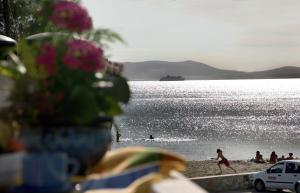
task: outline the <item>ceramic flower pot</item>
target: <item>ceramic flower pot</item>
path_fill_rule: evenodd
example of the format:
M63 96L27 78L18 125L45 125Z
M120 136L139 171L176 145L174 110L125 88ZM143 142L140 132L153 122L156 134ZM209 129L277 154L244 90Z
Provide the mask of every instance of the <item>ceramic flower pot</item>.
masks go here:
M25 147L27 151L32 152L63 152L67 154L70 158L74 158L78 163L78 170L77 174L84 174L84 173L88 167L93 165L102 158L105 153L110 146L111 142L111 129L112 121L103 121L99 124L94 126L72 126L54 127L38 129L27 128L22 130L21 135L21 140Z

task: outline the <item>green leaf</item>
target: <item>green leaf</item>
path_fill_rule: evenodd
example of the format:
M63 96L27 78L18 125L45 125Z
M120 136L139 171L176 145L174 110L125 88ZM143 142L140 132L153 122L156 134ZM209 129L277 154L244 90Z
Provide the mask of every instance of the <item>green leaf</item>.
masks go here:
M30 77L38 79L44 78L46 75L45 71L41 66L36 63L36 58L38 50L38 49L37 45L31 44L33 45L28 44L26 40L21 40L18 46L20 48L21 58L24 66L26 70L26 72Z
M97 99L98 105L101 110L105 115L110 116L118 115L122 113L122 110L118 102L116 101L112 98L107 96L103 96L99 95Z
M124 103L128 103L130 98L130 89L126 79L120 76L116 75L107 75L103 78L111 82L114 85L111 87L101 88L106 95L110 96L117 101Z
M98 107L95 95L94 95L93 91L85 87L81 86L78 86L73 89L71 93L68 102L67 100L68 106L67 104L68 110L66 112L70 113L71 118L75 120L77 122L81 124L87 124L95 120L98 115Z
M10 78L17 79L19 78L21 74L16 70L12 68L8 67L4 65L4 62L0 63L0 74L4 75L5 76Z
M104 44L105 40L107 42L115 43L113 42L119 42L125 44L126 44L122 37L115 32L111 30L107 29L96 29L98 30L89 31L84 34L84 38L90 41L92 41L100 43L100 44Z

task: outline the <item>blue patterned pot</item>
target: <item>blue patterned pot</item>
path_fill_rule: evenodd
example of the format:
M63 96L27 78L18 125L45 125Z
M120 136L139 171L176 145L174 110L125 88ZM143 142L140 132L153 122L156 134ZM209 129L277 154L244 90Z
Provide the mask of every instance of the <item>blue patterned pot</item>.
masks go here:
M100 126L89 126L85 127L79 126L54 127L45 129L23 129L21 133L21 140L24 145L29 152L63 152L67 154L70 158L73 158L78 161L79 165L79 170L78 174L83 174L87 167L94 165L98 161L102 158L105 153L110 146L112 137L111 136L111 123Z

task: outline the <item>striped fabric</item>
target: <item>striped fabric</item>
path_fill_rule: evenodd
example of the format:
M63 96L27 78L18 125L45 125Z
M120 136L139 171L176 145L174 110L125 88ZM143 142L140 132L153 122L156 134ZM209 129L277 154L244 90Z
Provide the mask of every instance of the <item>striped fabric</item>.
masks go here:
M169 177L169 173L171 170L182 171L186 168L186 162L183 157L165 150L157 148L134 147L130 147L108 152L106 155L95 167L90 170L90 174L87 180L76 187L82 192L95 193L100 193L104 192L111 193L115 192L126 193L146 193L150 192L151 185L154 183L159 182Z

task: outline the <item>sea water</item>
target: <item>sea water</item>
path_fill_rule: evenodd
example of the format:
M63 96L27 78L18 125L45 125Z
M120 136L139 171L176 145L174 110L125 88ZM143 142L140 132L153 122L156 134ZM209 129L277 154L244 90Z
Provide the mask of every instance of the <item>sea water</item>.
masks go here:
M293 152L295 156L300 156L300 79L269 79L265 80L212 80L190 81L130 81L132 96L130 103L124 107L124 115L116 118L116 122L122 135L119 143L113 142L113 149L130 146L161 147L184 155L189 160L205 160L216 156L216 149L221 148L228 159L249 159L255 156L255 152L259 150L267 159L273 150L280 156ZM150 134L154 136L154 140L149 139Z

